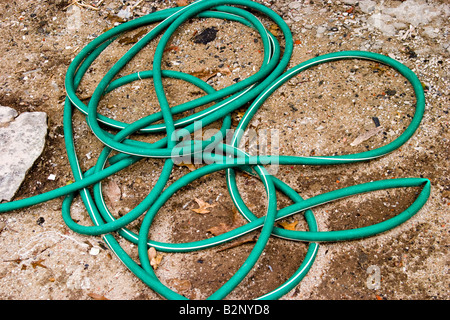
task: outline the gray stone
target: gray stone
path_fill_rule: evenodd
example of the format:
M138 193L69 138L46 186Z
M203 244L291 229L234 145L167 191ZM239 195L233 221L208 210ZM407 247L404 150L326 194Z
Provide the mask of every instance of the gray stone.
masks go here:
M45 145L45 140L47 133L47 115L43 112L25 112L17 116L17 112L13 109L0 106L0 201L10 201L17 191L24 179L28 171L36 160L41 154Z
M318 26L318 27L316 31L316 35L317 37L321 37L323 34L327 29L327 27L322 25L323 26Z
M365 13L371 13L375 11L376 6L376 2L371 0L364 0L359 2L359 8Z
M291 9L297 9L301 8L302 4L299 2L293 2L289 3L288 7Z
M12 121L18 114L16 110L12 108L0 106L0 126L3 126Z
M406 24L401 22L394 21L392 24L396 29L401 30L406 30L410 27Z
M439 35L439 29L437 28L435 28L428 26L424 28L423 33L430 38L433 39L437 38Z
M127 7L124 9L119 10L119 12L118 12L117 16L123 19L130 19L133 15L133 13L131 12L129 7Z

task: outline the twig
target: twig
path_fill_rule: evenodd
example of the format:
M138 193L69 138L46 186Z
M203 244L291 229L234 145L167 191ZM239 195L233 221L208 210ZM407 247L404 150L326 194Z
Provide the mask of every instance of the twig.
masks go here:
M225 251L226 250L248 243L256 242L257 238L256 236L249 238L239 241L234 242L227 246L216 251L217 252Z
M138 0L135 4L131 6L131 9L133 9L140 5L143 1L144 0Z
M79 3L76 4L82 7L88 8L96 11L99 11L100 9L91 5L86 4L82 3L77 2Z
M73 5L79 6L77 7L82 7L97 11L101 10L100 9L91 5L86 4L81 0L83 2L80 2L80 0L72 0L69 5L64 8L65 9ZM98 6L104 1L102 0L96 5Z

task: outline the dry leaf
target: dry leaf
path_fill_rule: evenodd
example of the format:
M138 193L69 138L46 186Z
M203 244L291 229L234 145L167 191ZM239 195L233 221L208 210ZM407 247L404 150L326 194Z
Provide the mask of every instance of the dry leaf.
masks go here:
M179 279L173 278L175 279L170 279L168 282L169 286L173 287L177 292L183 292L188 290L191 289L192 286L190 281L189 280Z
M279 29L278 25L274 24L272 24L269 29L270 32L276 37L277 37L279 33Z
M204 69L199 71L193 72L190 74L206 82L207 81L213 77L218 73L218 71L210 70L206 70Z
M156 270L160 263L161 263L163 255L157 253L156 249L154 247L150 247L148 251L149 261L150 259L150 265Z
M182 162L178 164L175 163L176 166L183 167L183 166L188 168L191 171L195 171L196 169L195 165L191 163L184 163Z
M150 265L156 270L161 262L162 260L162 258L163 256L159 254L157 256L150 261Z
M295 221L291 223L283 221L278 223L285 229L290 230L295 230L296 227L298 223L298 221Z
M122 195L121 190L117 183L115 181L111 180L110 180L106 186L105 190L105 194L108 199L113 205L115 204L121 199Z
M241 119L243 118L246 112L247 111L238 111L237 114L238 118Z
M239 220L240 213L239 212L236 208L237 207L233 207L233 219L231 224L221 223L217 226L212 227L207 230L207 232L209 232L215 236L225 233L234 229L240 226L241 226L241 222Z
M125 45L134 44L138 42L140 37L148 33L148 31L143 29L144 30L141 30L136 34L134 36L130 36L124 37L118 40L119 43L123 45Z
M227 67L222 67L224 68L213 69L215 70L204 69L190 73L192 75L196 77L201 79L206 82L207 81L215 76L219 73L223 75L230 75L232 74L231 70Z
M258 237L254 236L242 240L236 241L227 246L220 249L215 252L219 252L227 250L244 244L249 243L256 242Z
M166 47L164 50L164 52L173 51L177 52L178 51L181 49L177 46L171 45L173 46Z
M88 296L95 300L110 300L105 297L101 295L94 293L88 293Z
M151 260L156 257L156 255L157 253L155 248L154 247L150 247L148 251L149 260Z
M124 19L112 14L108 14L107 19L113 24L118 23L122 23L127 21L128 20Z
M376 65L375 63L375 66L372 65L368 67L370 68L374 71L372 72L376 72L382 74L383 74L390 69L387 66L381 65L377 63Z
M190 3L186 0L177 0L177 3L176 1L177 6L186 6Z
M31 262L31 267L32 265L33 269L37 269L35 268L38 267L38 266L43 268L47 268L46 266L41 263L45 260L42 259L34 262Z
M381 126L374 128L362 134L355 139L350 145L352 146L356 146L365 141L369 139L380 132L383 131L383 127Z
M197 203L199 207L198 209L190 209L193 211L197 213L203 214L210 213L209 208L212 208L216 206L216 204L214 204L212 205L200 199L195 198L195 200Z
M228 225L224 223L221 223L217 226L215 226L208 229L207 232L209 232L213 234L215 236L222 234L234 229L233 225Z
M218 72L225 75L228 75L232 74L231 70L227 67L222 67L224 68L220 68L219 67Z

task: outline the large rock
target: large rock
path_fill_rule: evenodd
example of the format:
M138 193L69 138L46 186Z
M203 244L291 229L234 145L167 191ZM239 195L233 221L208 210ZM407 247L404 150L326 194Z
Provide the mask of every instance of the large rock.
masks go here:
M28 171L36 160L41 154L44 148L47 131L47 115L43 112L25 112L19 115L14 109L7 107L0 106L0 201L10 201L13 197L24 179Z

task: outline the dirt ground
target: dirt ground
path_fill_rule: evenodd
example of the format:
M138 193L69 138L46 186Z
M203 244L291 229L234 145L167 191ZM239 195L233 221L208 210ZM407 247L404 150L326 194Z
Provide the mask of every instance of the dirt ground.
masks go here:
M317 55L344 50L366 50L391 56L408 66L418 75L425 89L426 109L422 124L411 140L393 153L372 161L350 165L321 167L299 166L281 166L275 174L306 198L343 187L381 179L422 176L431 180L432 189L429 201L414 217L394 230L363 240L321 244L314 265L300 284L282 299L289 300L449 300L448 246L450 200L449 95L450 28L447 1L415 1L444 12L415 27L394 18L390 23L398 22L395 35L391 35L370 24L370 17L383 8L397 8L403 1L384 1L369 12L356 1L259 1L280 14L290 25L295 43L291 67ZM70 62L84 46L106 30L125 21L117 16L122 8L135 5L129 20L157 10L178 5L173 1L77 1L86 6L69 6L68 0L31 1L14 0L0 2L0 105L15 108L18 112L43 111L48 113L49 130L45 149L28 174L15 199L36 195L65 185L73 179L65 150L63 126L64 77ZM349 60L324 64L302 73L281 87L265 102L252 123L254 129L278 129L280 133L280 155L325 155L354 153L379 147L395 139L409 123L415 103L412 87L394 70L374 62ZM124 266L103 243L100 237L76 234L66 226L61 217L61 198L46 203L0 215L0 300L87 300L91 299L132 300L162 299ZM256 32L235 22L212 19L193 19L178 29L164 58L165 68L204 76L214 72L208 83L219 89L254 74L262 63L262 44ZM223 173L215 173L198 180L181 190L162 207L151 230L151 239L170 242L185 242L212 237L210 228L244 222L242 218L234 219L233 206ZM190 299L205 299L235 272L250 252L254 242L247 241L231 248L227 245L193 253L164 253L155 273L164 283ZM419 190L412 188L377 192L326 204L314 210L321 230L342 230L376 223L400 213L413 202ZM253 270L227 298L240 300L255 298L281 285L300 265L307 251L308 243L272 238ZM148 194L158 177L163 160L149 159L140 162L105 181L120 191L119 200L109 203L117 216L128 212ZM125 86L107 95L100 105L100 112L116 119L131 122L158 110L151 79ZM113 43L89 69L77 94L87 100L104 74L134 43L141 30L136 30ZM80 111L74 117L75 140L78 156L84 171L94 165L102 146L92 133ZM257 179L238 174L238 184L244 199L257 215L264 215L266 198L263 186ZM164 80L171 106L194 99L202 94L196 87L177 80ZM139 70L152 69L152 43L121 71L122 75ZM209 26L218 29L215 39L207 44L193 43L193 37ZM375 127L374 117L384 129L378 134L354 147L350 143L362 133ZM73 204L73 214L80 224L92 225L78 197ZM195 197L215 204L208 215L195 213ZM301 214L285 219L301 231L307 227ZM118 238L123 247L132 257L137 258L137 246ZM172 182L189 171L189 167L179 166L172 173ZM377 286L369 285L375 271L380 277ZM280 195L279 207L291 203ZM236 125L241 113L235 111L233 120ZM260 17L269 30L272 22Z

